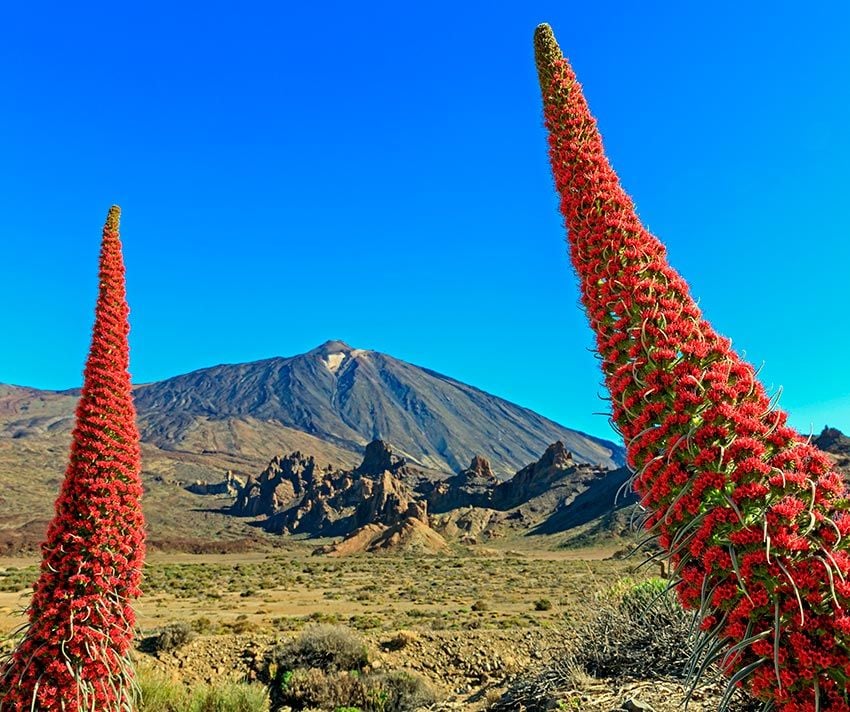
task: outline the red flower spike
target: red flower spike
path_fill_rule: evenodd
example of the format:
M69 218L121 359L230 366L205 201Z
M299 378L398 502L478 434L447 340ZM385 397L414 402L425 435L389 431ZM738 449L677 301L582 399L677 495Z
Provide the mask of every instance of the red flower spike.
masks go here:
M715 662L750 694L778 712L804 710L850 711L847 688L850 671L850 559L848 548L850 496L824 456L785 424L786 414L774 408L752 369L703 318L683 279L667 264L663 244L644 228L604 153L601 137L572 69L563 56L548 25L540 25L535 34L535 47L553 174L567 228L571 259L580 280L581 298L597 340L615 422L624 437L635 488L647 513L647 522L670 555L682 604L700 612L703 635L717 639L703 649L720 650ZM744 647L726 656L740 642Z
M44 544L41 571L28 612L30 621L19 645L0 669L0 711L11 712L34 709L43 712L131 712L134 708L134 681L129 659L135 620L129 601L139 596L144 555L144 521L140 503L142 493L140 448L128 366L128 311L119 229L120 209L114 205L109 211L103 231L95 322L73 434L70 460Z

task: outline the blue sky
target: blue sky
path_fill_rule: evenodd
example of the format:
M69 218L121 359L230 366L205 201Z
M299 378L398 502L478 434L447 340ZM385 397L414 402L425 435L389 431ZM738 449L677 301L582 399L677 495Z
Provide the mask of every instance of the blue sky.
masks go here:
M79 384L92 321L99 231L112 202L124 209L123 229L132 315L132 372L140 383L206 366L302 352L334 337L436 369L588 432L608 436L599 374L568 261L548 165L530 37L537 22L549 21L574 65L600 124L610 157L649 228L666 242L673 265L687 278L707 317L762 369L768 387L784 386L783 403L800 429L833 424L850 432L850 391L848 310L850 114L847 3L586 3L556 2L304 3L143 3L7 3L0 16L0 140L4 149L0 184L0 335L0 382L61 389Z

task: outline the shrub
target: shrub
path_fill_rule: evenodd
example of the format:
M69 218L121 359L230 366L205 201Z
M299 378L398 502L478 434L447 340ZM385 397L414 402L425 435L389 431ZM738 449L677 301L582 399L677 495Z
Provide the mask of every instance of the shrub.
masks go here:
M391 651L397 651L405 648L409 645L418 641L419 637L414 631L406 630L400 630L389 640L383 643L384 648Z
M277 710L287 705L297 710L312 708L325 710L352 706L364 709L367 701L366 692L363 680L360 676L346 671L327 671L316 668L296 670L290 674L281 677L279 689L273 691Z
M693 615L685 611L672 595L665 595L666 583L658 578L649 581L632 585L621 594L599 602L597 613L589 623L579 629L577 636L581 642L568 657L570 665L595 677L665 677L685 679L692 646L691 637Z
M372 674L363 679L367 692L367 699L366 710L370 712L405 712L432 705L437 701L437 696L429 684L421 677L405 671L392 671L388 672Z
M548 599L543 598L535 601L534 604L534 610L539 612L551 610L553 606L552 601Z
M539 670L519 676L489 709L493 712L510 712L520 709L530 712L542 712L554 709L566 696L568 704L577 704L579 697L571 697L569 693L582 689L589 678L638 679L669 679L685 682L689 660L694 651L694 639L692 633L693 615L685 611L672 594L666 593L667 582L661 579L652 579L638 584L628 579L615 586L608 596L598 602L596 615L578 630L564 646L564 651L558 659ZM758 709L737 692L730 703L736 712L753 712Z
M363 712L407 712L436 703L437 697L433 690L423 678L405 671L360 674L346 671L328 671L313 668L297 670L281 680L283 684L276 697L276 708L289 706L297 710L314 708L326 710L357 709Z
M269 662L281 671L303 668L315 668L325 671L338 671L361 670L368 664L368 652L365 644L356 632L343 626L327 625L316 625L307 628L294 640L277 647L271 654Z
M191 624L181 621L166 625L155 634L143 640L141 647L145 652L156 654L172 651L178 649L195 638L196 634Z
M260 684L226 683L214 685L203 685L191 689L176 681L161 672L149 669L141 669L138 674L139 696L139 712L269 712L269 703L267 690Z

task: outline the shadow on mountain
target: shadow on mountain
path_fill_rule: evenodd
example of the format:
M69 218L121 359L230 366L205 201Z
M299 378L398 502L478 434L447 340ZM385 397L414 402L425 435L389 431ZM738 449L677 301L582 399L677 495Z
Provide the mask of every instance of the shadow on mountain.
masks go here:
M560 533L582 527L602 518L613 520L619 512L625 517L627 512L638 500L627 484L630 474L627 468L619 468L595 480L569 503L559 508L540 524L530 530L529 535L544 535ZM625 492L618 491L625 486Z

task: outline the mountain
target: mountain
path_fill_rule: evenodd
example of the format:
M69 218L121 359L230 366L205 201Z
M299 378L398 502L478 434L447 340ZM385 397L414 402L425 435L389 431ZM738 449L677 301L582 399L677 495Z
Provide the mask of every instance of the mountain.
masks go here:
M242 452L246 448L239 431L256 423L306 434L343 450L360 454L367 443L378 438L390 442L400 455L425 468L443 472L457 472L477 453L489 458L497 475L508 476L553 442L561 439L579 461L617 468L624 461L621 447L560 425L533 412L438 373L374 351L355 349L340 341L330 341L302 355L234 365L220 365L137 388L136 398L143 440L164 449Z
M256 545L258 537L271 544L273 536L223 513L231 505L197 493L216 490L204 484L231 478L236 481L258 473L277 453L297 451L310 454L319 468L352 468L361 462L365 445L380 435L423 476L433 481L449 478L477 453L490 458L493 473L503 479L537 456L551 441L562 440L575 454L576 460L610 468L622 463L623 449L611 443L565 428L530 411L455 380L376 352L353 349L340 342L329 342L303 355L244 364L218 366L135 388L142 440L144 503L152 547L225 551ZM67 462L78 390L50 391L0 384L0 554L35 550L42 539ZM194 483L194 493L185 487Z

